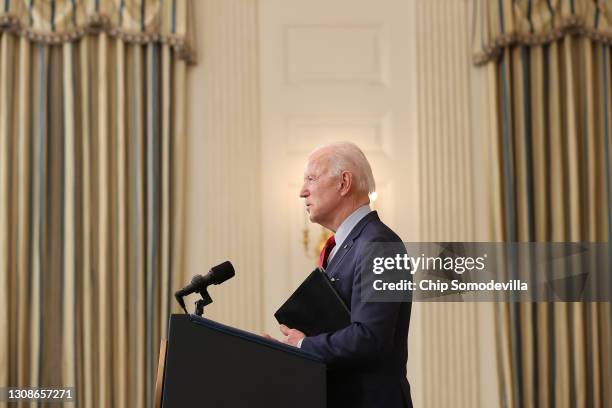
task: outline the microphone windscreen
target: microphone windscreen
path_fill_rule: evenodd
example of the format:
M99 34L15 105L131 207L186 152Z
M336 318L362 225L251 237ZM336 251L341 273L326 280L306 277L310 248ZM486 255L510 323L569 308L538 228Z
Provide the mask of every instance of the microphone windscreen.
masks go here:
M212 268L211 268L210 272L211 276L211 280L213 284L217 285L235 276L235 272L233 266L230 261L226 261L222 263Z

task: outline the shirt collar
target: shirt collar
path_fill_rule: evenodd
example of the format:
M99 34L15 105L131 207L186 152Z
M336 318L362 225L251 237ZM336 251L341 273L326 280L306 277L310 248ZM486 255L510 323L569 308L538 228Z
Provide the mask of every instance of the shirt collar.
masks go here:
M337 230L335 234L335 238L336 248L341 246L350 233L360 220L364 218L368 214L372 211L368 204L362 206L357 209L346 218L340 225Z

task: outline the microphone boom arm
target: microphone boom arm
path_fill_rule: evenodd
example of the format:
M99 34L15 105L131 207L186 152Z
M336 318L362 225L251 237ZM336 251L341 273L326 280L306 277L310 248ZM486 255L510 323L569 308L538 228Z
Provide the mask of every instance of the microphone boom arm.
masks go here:
M213 301L208 292L206 288L199 292L202 298L196 301L195 303L196 307L195 314L200 317L203 317L204 307L212 303Z

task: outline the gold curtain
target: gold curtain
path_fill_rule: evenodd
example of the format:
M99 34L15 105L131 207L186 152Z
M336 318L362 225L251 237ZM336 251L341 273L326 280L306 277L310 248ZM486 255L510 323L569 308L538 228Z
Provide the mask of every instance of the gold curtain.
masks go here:
M77 407L151 407L160 338L165 337L168 314L178 310L172 301L172 291L181 284L183 188L182 184L185 129L185 77L187 62L195 60L188 34L189 1L47 1L43 2L3 1L0 5L0 303L0 386L39 387L75 387Z
M612 2L579 0L486 1L474 0L473 5L473 54L475 62L487 70L492 92L494 122L490 168L492 193L491 239L508 241L611 242L612 230L611 136L612 102L612 34L610 30ZM612 363L610 323L611 314L610 303L540 303L498 304L496 312L496 339L502 394L500 404L513 407L606 407L612 405Z

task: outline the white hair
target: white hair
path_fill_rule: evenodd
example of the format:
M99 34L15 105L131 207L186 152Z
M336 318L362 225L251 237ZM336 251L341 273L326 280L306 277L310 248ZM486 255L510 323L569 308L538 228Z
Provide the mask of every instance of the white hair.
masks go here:
M329 150L328 159L331 166L330 170L336 175L340 175L344 171L348 171L353 175L357 191L362 193L369 194L374 192L376 188L374 178L371 167L366 157L360 148L356 144L349 142L336 142L317 147L311 154L324 149Z

